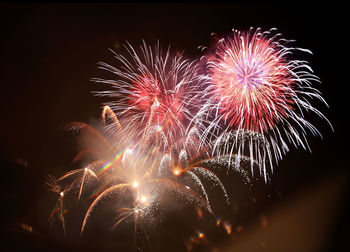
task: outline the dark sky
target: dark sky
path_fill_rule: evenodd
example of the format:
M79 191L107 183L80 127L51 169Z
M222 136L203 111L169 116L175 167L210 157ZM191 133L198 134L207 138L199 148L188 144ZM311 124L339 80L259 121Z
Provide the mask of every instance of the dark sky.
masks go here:
M169 43L174 50L185 50L186 55L195 59L201 57L198 45L209 46L211 33L226 34L233 28L246 29L252 26L267 29L275 26L287 38L296 40L295 46L311 49L313 55L305 56L323 83L318 86L329 105L329 110L324 106L319 107L332 123L334 134L324 121L315 122L323 135L323 139L310 137L311 153L293 149L278 166L271 184L285 195L289 195L319 179L339 173L347 177L349 144L348 124L346 120L349 115L348 82L347 58L348 48L345 7L325 0L316 5L305 5L303 1L286 3L282 1L271 3L249 3L215 4L211 3L147 4L134 3L130 4L96 4L92 3L78 4L46 4L0 3L0 66L1 104L0 108L1 122L0 126L1 204L2 211L0 224L5 250L16 251L25 247L39 250L44 248L71 249L79 245L65 242L59 235L46 235L50 230L46 225L45 213L54 204L52 200L46 205L41 201L45 194L44 182L47 175L59 171L69 163L74 154L74 141L63 136L60 126L71 121L80 121L94 124L99 120L101 111L101 100L90 93L100 88L89 80L94 77L100 77L104 74L97 69L97 61L113 62L108 48L114 49L126 40L134 44L140 43L142 38L153 43L157 39L166 47ZM344 198L332 231L328 238L331 248L343 243L345 235L349 233L347 194ZM18 228L24 223L30 225L36 233L28 236ZM62 242L67 245L58 246Z

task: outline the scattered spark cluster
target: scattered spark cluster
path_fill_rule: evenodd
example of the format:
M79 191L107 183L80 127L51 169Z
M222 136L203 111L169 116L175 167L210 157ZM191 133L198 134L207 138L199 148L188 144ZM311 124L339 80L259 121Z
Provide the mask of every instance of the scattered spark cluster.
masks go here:
M111 102L104 104L102 114L105 130L103 134L83 122L73 122L66 126L68 130L91 136L98 140L100 147L98 152L88 147L77 154L72 163L85 163L82 168L72 170L58 178L50 176L46 185L58 195L56 205L50 216L50 222L58 220L66 233L66 199L72 198L89 203L81 225L81 236L89 227L89 220L103 202L114 199L119 206L115 211L115 219L109 228L114 231L123 222L133 218L135 236L138 229L149 239L145 225L155 213L155 209L161 207L164 196L170 194L182 202L207 213L231 235L232 226L215 215L208 190L215 186L222 192L225 204L230 204L229 195L218 173L224 169L239 172L249 183L256 169L268 181L273 164L277 163L289 149L289 145L308 147L306 137L308 131L315 135L319 134L318 130L303 117L305 113L312 112L327 120L311 103L312 98L325 103L319 91L313 87L313 82L320 82L306 61L293 58L295 51L310 52L309 50L287 46L293 41L284 40L274 29L263 32L259 28L243 32L233 30L232 34L217 41L216 46L207 52L201 60L188 60L181 54L162 49L158 43L151 47L145 43L135 49L129 44L125 45L126 55L113 53L120 66L115 67L106 63L99 63L100 68L114 74L115 79L93 78L94 82L110 85L110 90L97 92L97 96L111 97ZM205 239L205 234L199 231L193 241ZM201 72L204 63L206 72Z

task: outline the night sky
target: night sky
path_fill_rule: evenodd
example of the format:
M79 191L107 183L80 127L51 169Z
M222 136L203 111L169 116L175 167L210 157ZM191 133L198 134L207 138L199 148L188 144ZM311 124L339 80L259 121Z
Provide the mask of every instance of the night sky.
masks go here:
M70 230L65 238L57 224L50 228L47 221L50 212L55 203L55 197L47 191L44 185L48 174L59 176L69 170L69 165L77 150L77 139L62 131L63 126L73 120L99 126L103 99L95 96L90 92L104 88L90 80L95 77L105 77L105 72L97 69L97 61L116 62L108 48L118 51L125 40L137 46L144 39L152 44L158 40L165 48L170 44L174 51L183 51L188 58L197 59L202 56L198 46L210 46L212 32L220 35L229 34L232 28L245 30L252 26L267 29L275 27L288 39L296 39L294 46L311 49L313 55L302 55L310 63L316 75L320 77L322 83L316 86L322 93L330 108L316 102L315 106L332 122L334 133L325 121L310 115L305 116L321 131L323 138L308 136L312 153L293 147L276 168L269 186L259 181L250 193L234 175L223 179L238 206L232 210L223 210L233 226L233 239L229 238L225 232L208 221L196 222L190 225L203 225L201 230L208 230L208 240L193 245L193 251L212 251L213 247L230 246L244 241L245 237L254 232L255 223L262 219L262 213L271 213L315 188L319 188L318 196L323 195L325 188L334 181L341 188L329 199L337 199L334 204L327 204L334 213L329 215L330 223L320 243L322 248L313 251L336 251L348 247L349 227L349 179L348 89L348 46L345 7L332 2L306 6L302 1L285 3L281 2L270 3L249 3L215 4L211 3L145 4L138 3L126 4L65 3L61 4L47 3L18 4L0 3L0 50L1 119L0 130L0 203L0 246L3 251L43 250L108 251L133 251L132 230L126 227L122 232L91 232L79 239L79 212L72 213ZM144 251L186 251L193 229L187 226L193 216L173 211L169 208L169 212L155 230L150 231L152 244L140 244ZM313 242L311 233L305 233L303 241L293 240L293 229L286 226L284 230L291 239L291 243ZM321 216L312 223L305 220L304 225L313 230L319 229L316 223L322 223ZM267 251L269 247L261 242L256 251ZM313 205L318 218L318 205ZM185 207L182 211L193 212ZM283 244L287 248L291 244Z

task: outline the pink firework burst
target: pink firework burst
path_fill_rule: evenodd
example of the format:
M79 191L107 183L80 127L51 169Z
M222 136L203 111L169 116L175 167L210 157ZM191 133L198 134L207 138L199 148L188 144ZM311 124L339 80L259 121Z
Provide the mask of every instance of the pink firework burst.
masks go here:
M210 74L213 84L213 91L220 102L220 111L230 126L247 130L252 130L261 133L273 128L277 122L288 117L293 110L293 105L296 99L294 74L291 71L289 64L285 57L287 51L273 40L257 32L253 33L249 32L234 32L233 37L220 41L215 53L216 59L210 64Z
M206 57L208 62L207 66L208 74L204 77L209 83L205 93L209 96L207 104L209 114L215 114L206 132L209 137L211 132L215 132L214 151L225 155L234 153L241 154L247 152L252 160L257 160L266 178L265 160L269 160L272 169L273 160L278 161L289 149L290 142L296 147L301 146L305 149L309 149L306 137L308 131L315 135L320 135L319 131L303 117L307 113L312 112L328 121L321 112L312 106L311 100L314 99L326 104L319 91L313 87L313 82L319 82L319 78L314 74L307 61L297 59L295 52L303 52L312 53L308 50L289 46L292 41L281 38L281 34L272 29L268 31L252 28L244 33L234 29L232 35L218 40L213 52Z

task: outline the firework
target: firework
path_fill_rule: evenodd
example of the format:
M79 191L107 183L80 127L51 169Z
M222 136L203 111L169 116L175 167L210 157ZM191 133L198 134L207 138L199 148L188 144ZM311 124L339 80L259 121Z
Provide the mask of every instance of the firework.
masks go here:
M81 226L81 235L87 229L90 217L95 212L98 205L116 196L116 204L124 204L116 210L116 219L111 224L111 230L115 229L122 223L133 217L135 227L134 232L135 237L139 228L149 240L145 226L149 219L153 218L154 212L164 196L171 194L183 202L205 209L210 215L216 218L210 202L206 186L203 182L207 180L210 185L216 185L224 194L227 203L229 204L229 198L225 188L219 177L206 166L206 150L202 157L198 154L190 157L187 148L183 148L176 157L174 152L163 154L161 145L150 149L145 147L143 138L133 145L123 142L125 138L121 138L120 142L111 144L97 130L86 124L78 122L72 122L66 128L79 134L95 138L101 143L100 149L104 149L106 153L101 155L100 150L96 152L92 148L80 151L71 163L75 164L82 160L91 160L82 168L72 170L57 179L51 176L48 181L49 189L57 194L58 199L50 217L51 223L56 219L61 222L64 233L66 229L65 215L67 211L66 205L73 198L79 201L83 201L89 204ZM116 121L116 117L108 107L103 110L108 112L108 116ZM114 157L109 160L93 158L97 156L111 157L111 151L114 151ZM189 136L185 136L183 141L189 143ZM192 130L187 133L192 136ZM102 117L105 122L106 117Z
M234 29L232 34L219 40L212 54L207 55L207 65L208 75L203 77L209 82L205 92L208 96L209 104L208 112L213 116L212 122L205 134L215 131L214 149L220 154L235 153L240 154L248 152L250 157L258 161L266 177L266 171L265 160L269 160L271 167L273 161L278 161L289 150L288 143L308 149L308 144L306 138L307 130L314 135L320 135L319 131L303 117L305 113L312 112L325 119L322 113L311 105L310 100L315 99L325 103L319 91L313 87L313 82L319 82L319 78L314 74L307 61L295 59L295 52L301 52L312 53L308 50L288 46L294 41L283 39L279 33L275 33L275 28L264 32L260 29L251 29L245 33Z
M182 55L171 54L169 49L163 53L158 44L150 48L144 42L139 56L130 44L125 47L131 58L129 62L123 55L114 54L122 65L119 70L105 63L100 63L100 67L117 75L117 80L94 79L94 81L111 85L112 91L97 92L98 96L114 97L113 101L103 106L102 117L107 134L107 139L91 126L80 122L72 122L65 128L84 137L94 138L95 145L90 144L74 158L72 164L76 164L83 160L89 160L83 168L73 170L56 179L51 176L48 185L59 197L50 218L51 222L56 218L61 222L64 232L66 223L64 217L66 202L75 197L78 201L85 200L89 203L81 228L81 234L86 230L91 215L96 211L96 206L117 194L117 201L126 203L117 210L116 220L110 229L115 229L121 223L134 217L135 231L140 227L148 239L144 224L150 218L165 192L171 192L183 201L203 208L215 218L203 180L217 185L224 194L228 204L229 199L225 188L217 175L199 161L208 158L208 152L201 137L202 114L198 113L200 106L199 89L201 81L197 73L199 64L183 59Z
M96 92L97 96L106 96L114 99L107 103L104 112L110 120L110 127L118 129L111 134L117 134L121 136L138 140L143 137L144 144L154 144L154 146L162 145L164 150L175 147L178 144L185 146L183 140L190 130L197 128L201 129L202 124L200 118L195 116L201 106L199 97L201 81L198 75L198 63L184 58L181 53L173 54L169 49L163 50L158 43L153 46L148 46L144 41L137 52L129 43L125 47L127 55L113 53L119 64L118 68L105 63L99 63L101 69L109 71L115 75L115 80L108 80L97 78L93 79L93 81L110 85L112 90L108 91ZM112 111L115 115L112 119L110 116ZM103 114L103 118L107 117ZM153 138L153 142L149 140Z
M112 201L115 211L115 219L110 226L111 230L118 229L119 225L133 219L135 236L139 228L149 241L146 225L151 220L157 219L156 210L167 195L171 195L196 208L201 219L205 211L214 218L218 226L222 223L228 235L232 232L231 224L216 218L208 189L215 187L221 191L226 204L230 204L228 193L217 172L229 171L232 166L249 185L256 168L263 175L265 182L269 180L266 162L270 163L270 169L289 149L289 143L309 149L306 137L308 131L319 136L319 131L303 117L305 113L312 112L327 120L309 101L313 98L325 103L319 92L312 85L319 80L306 61L293 58L294 52L311 52L305 49L289 47L290 41L281 38L281 34L274 34L274 29L265 32L251 29L248 33L233 30L233 35L219 40L212 54L208 54L204 57L207 61L206 73L200 74L200 62L187 60L180 54L161 49L158 43L152 47L144 43L137 51L129 43L125 47L127 55L113 53L120 66L116 67L105 63L99 63L100 68L114 74L112 79L94 78L95 82L109 85L112 90L95 92L98 96L113 98L103 106L102 117L105 132L102 134L89 125L79 122L70 123L66 129L95 140L88 142L87 148L80 151L72 161L72 165L85 164L57 178L50 176L47 183L49 189L57 195L56 205L50 216L50 222L60 220L64 234L66 230L65 216L71 199L86 203L86 211L81 224L81 235L88 229L92 216L97 215L103 202ZM202 240L207 237L200 231L197 236ZM251 166L251 172L243 168Z

